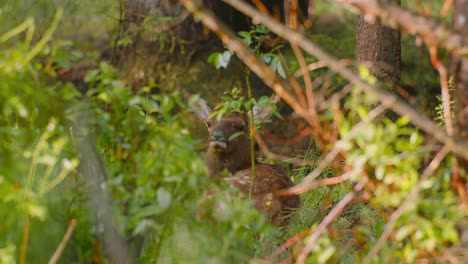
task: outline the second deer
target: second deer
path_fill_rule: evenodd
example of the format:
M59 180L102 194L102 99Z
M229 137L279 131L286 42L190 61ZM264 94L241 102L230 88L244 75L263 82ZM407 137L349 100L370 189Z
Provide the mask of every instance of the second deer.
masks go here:
M223 115L219 121L216 117L210 117L211 109L202 98L199 102L193 109L195 115L200 119L204 121L208 129L209 135L209 145L205 155L205 160L211 177L219 177L222 172L226 169L234 175L224 179L246 194L249 194L251 182L252 173L250 145L248 134L249 128L246 115L235 112L228 115ZM290 214L292 210L301 206L299 195L283 196L277 196L278 191L287 188L292 187L294 184L283 169L277 165L261 163L255 163L255 171L256 179L253 186L252 197L255 207L266 215L267 219L273 224L277 226L283 226L288 223Z

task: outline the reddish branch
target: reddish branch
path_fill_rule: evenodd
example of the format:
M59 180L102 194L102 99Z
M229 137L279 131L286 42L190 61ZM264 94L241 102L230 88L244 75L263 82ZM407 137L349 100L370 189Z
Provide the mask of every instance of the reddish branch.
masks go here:
M305 263L307 257L312 250L317 240L320 236L325 230L343 211L346 206L352 201L355 196L357 192L361 191L367 183L368 179L367 177L363 177L358 184L354 187L352 191L345 196L330 212L322 221L309 238L307 244L301 252L296 262L297 263L301 264Z
M299 241L303 239L305 237L309 235L313 232L313 229L308 229L294 235L293 237L289 239L274 251L268 258L269 261L272 261L282 254L284 251L291 247Z
M266 144L262 138L258 133L255 133L255 139L259 146L263 154L272 159L297 165L304 166L312 166L317 162L310 160L304 159L300 159L283 155L271 152Z
M262 12L266 14L271 15L267 8L266 7L262 2L261 0L254 0L252 1L258 9Z
M51 258L48 263L51 264L56 264L63 251L73 232L77 222L76 219L72 219L70 223L62 240Z
M331 164L335 157L339 154L341 150L341 146L339 144L335 144L335 145L329 153L317 163L317 167L309 174L305 177L301 183L295 186L285 190L279 192L278 195L282 195L287 196L295 194L299 194L307 191L315 187L315 179ZM348 141L354 137L368 124L374 119L384 112L386 108L381 105L371 111L368 116L351 129L348 133L342 140L344 142Z
M446 0L440 13L442 17L445 17L448 13L450 9L453 5L453 0Z
M429 48L431 62L434 68L439 72L441 89L442 101L444 119L446 127L447 132L450 136L454 135L454 130L452 120L451 108L450 103L450 97L448 83L448 73L446 68L443 64L438 57L437 52L437 46L431 45Z
M304 82L306 90L307 103L309 112L314 122L313 127L318 130L318 133L320 133L320 128L315 101L315 96L314 96L312 80L308 70L306 62L302 52L297 45L292 44L291 46L294 53L299 63L303 78L304 78Z
M352 174L351 172L347 172L339 176L328 178L323 179L315 181L311 184L310 185L311 188L314 188L320 186L335 185L343 182L346 181L351 178Z
M338 73L343 77L366 92L371 94L378 98L383 105L390 108L395 112L402 116L407 116L412 123L426 132L447 146L450 150L468 161L468 142L461 139L448 136L447 133L437 126L432 119L414 109L412 106L400 99L395 95L379 87L373 86L362 79L351 70L323 50L316 44L302 34L287 27L271 18L259 12L254 8L241 0L222 0L246 15L250 16L255 23L261 23L280 36L286 39L293 44L296 44L308 53L327 63L330 69ZM301 116L308 116L301 110ZM191 9L197 10L196 14L200 15L199 9ZM266 83L271 85L271 80ZM193 2L186 0L182 0L185 2ZM248 66L249 64L253 61L248 61ZM366 3L368 1L361 1Z
M372 17L376 17L380 18L381 22L386 25L395 28L399 27L407 33L421 37L425 42L429 44L443 47L456 54L468 54L468 36L460 33L450 28L446 25L433 18L416 14L410 11L393 4L383 4L376 0L335 0L353 7L359 11L359 13Z

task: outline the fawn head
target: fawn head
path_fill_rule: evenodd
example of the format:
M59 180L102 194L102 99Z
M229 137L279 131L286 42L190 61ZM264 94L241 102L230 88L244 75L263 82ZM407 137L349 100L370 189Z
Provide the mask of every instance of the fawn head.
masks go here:
M223 115L219 121L216 116L210 118L211 109L203 99L200 99L198 103L192 109L195 115L200 119L205 122L209 135L208 140L209 142L208 149L205 156L205 160L212 176L218 175L223 169L228 169L232 174L239 170L248 168L250 165L250 145L248 135L249 128L246 115L241 113L235 112Z
M248 125L245 116L239 113L232 113L228 115L225 115L219 120L215 117L210 118L205 121L209 134L209 148L218 153L223 154L227 154L232 153L238 151L248 151L248 140L247 136L248 130ZM246 146L247 146L247 149L241 149Z

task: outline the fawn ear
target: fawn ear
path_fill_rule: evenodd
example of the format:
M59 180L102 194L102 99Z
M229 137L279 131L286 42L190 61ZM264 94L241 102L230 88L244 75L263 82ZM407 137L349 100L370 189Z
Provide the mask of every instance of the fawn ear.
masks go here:
M208 105L204 99L203 99L198 95L192 95L189 99L189 109L195 116L204 121L208 120L208 118L212 110L211 109Z

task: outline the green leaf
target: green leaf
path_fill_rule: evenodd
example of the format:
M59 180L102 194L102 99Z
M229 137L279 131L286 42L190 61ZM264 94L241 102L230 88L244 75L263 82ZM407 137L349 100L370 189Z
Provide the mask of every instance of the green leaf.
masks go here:
M336 251L335 247L331 246L329 246L319 254L318 261L320 263L326 263L333 255Z
M37 218L41 220L45 220L47 211L45 207L39 205L32 202L28 202L27 205L27 211L30 216Z
M157 205L152 205L143 207L138 209L137 214L136 212L135 217L139 218L143 218L151 216L158 215L164 211L164 210L159 204Z
M157 199L159 206L163 209L164 209L168 208L171 202L171 193L162 187L160 187L157 192Z
M140 220L134 229L132 233L133 237L134 236L146 233L148 231L149 231L157 226L156 222L150 219L144 219Z

